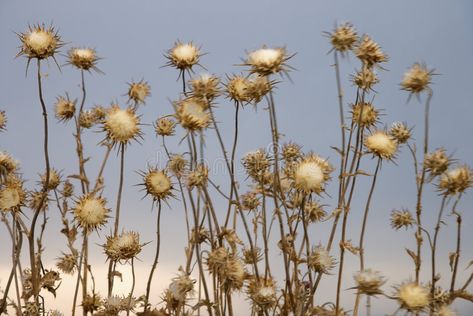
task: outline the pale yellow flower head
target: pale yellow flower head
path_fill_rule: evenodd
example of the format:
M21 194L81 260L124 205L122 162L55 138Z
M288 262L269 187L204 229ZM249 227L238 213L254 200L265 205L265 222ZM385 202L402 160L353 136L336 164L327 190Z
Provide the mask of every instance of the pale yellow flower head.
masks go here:
M369 152L383 159L392 160L397 152L398 144L394 138L383 131L377 131L372 134L366 137L364 144L368 151Z

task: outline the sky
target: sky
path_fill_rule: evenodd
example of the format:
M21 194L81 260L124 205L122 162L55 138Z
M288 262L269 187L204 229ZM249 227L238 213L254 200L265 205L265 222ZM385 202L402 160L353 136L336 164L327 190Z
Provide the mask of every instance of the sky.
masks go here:
M178 99L181 87L176 69L162 66L167 62L163 55L178 41L196 43L205 54L200 60L205 69L197 68L195 73L208 72L222 77L242 72L241 62L247 52L263 46L285 46L289 53L296 53L288 62L294 69L290 74L292 81L282 79L275 92L279 128L283 135L283 142L292 141L302 144L305 151L313 151L335 163L338 158L331 147L340 143L336 84L329 43L323 32L332 30L336 23L351 21L360 34L369 33L389 56L389 62L378 73L380 80L373 103L382 110L380 129L396 121L402 121L413 127L414 139L420 143L423 138L423 105L426 97L408 99L408 94L400 89L399 84L405 71L415 62L422 62L435 71L432 88L434 92L431 108L430 148L444 147L457 160L473 166L473 106L473 89L471 52L473 48L473 21L470 16L473 6L472 1L375 1L285 1L281 0L199 1L53 1L0 1L0 110L5 110L8 118L7 132L0 133L0 149L9 151L20 163L29 188L35 184L44 165L42 153L42 121L33 64L25 77L26 58L15 58L20 43L15 33L27 31L28 24L42 23L54 25L67 45L62 50L63 55L70 47L93 47L102 58L97 65L105 74L86 74L87 108L116 102L125 106L128 82L144 79L150 84L152 95L140 110L144 142L131 144L127 149L122 224L126 230L139 230L143 241L153 240L156 210L151 210L151 202L136 185L141 181L138 171L150 165L163 165L163 151L151 125L158 117L173 113L170 101ZM368 263L386 275L390 286L413 277L410 259L405 252L404 247L414 247L412 232L393 231L389 228L389 214L392 209L415 208L413 163L407 148L402 148L395 162L383 164L369 220L366 246ZM66 64L65 56L59 56L60 72L52 61L43 69L45 98L50 114L50 155L55 168L68 175L76 170L72 125L58 124L52 113L56 97L66 92L73 98L80 98L80 73ZM185 227L182 206L177 199L163 209L163 247L153 294L156 298L184 262ZM262 104L255 109L249 105L241 113L237 158L256 148L267 148L270 144L268 115ZM52 209L48 231L45 236L47 248L44 259L50 266L65 247L65 240L57 237L60 225L57 210ZM213 179L225 187L226 176L221 168L221 155L214 131L209 129L206 151ZM105 291L105 259L100 246L111 226L92 236L91 260L96 267L98 284ZM439 266L441 273L449 276L448 253L454 249L454 218L446 216L448 226L442 227L439 252L443 259ZM221 97L217 102L216 113L226 143L230 145L233 134L233 105ZM104 136L95 128L84 136L86 155L94 157L87 167L95 175L104 150L96 145ZM115 203L118 181L119 159L114 151L104 174L108 185L104 193L112 207ZM346 104L353 102L354 90L348 78L360 65L352 55L340 62ZM429 184L424 203L426 226L432 231L440 200L434 186ZM353 227L358 227L369 181L363 179L354 203ZM57 299L51 298L51 307L70 311L70 303L63 303L74 280L66 276ZM464 214L464 228L473 226L471 191L465 195L459 207ZM138 271L146 277L154 251L154 242L143 249ZM472 272L463 270L473 256L473 244L465 242L461 259L460 281ZM333 300L335 276L326 279L320 301ZM349 289L357 264L356 257L348 257L345 283ZM313 241L325 242L329 225L325 224L312 231ZM381 315L394 311L394 306L376 299L374 314ZM5 283L10 257L0 258L0 286ZM0 252L10 253L4 225L0 229ZM337 194L334 181L324 198L325 203L333 206ZM183 152L179 135L167 141L172 151ZM464 316L473 313L472 304L458 303L455 308ZM242 166L238 165L241 187L246 188ZM473 230L464 229L464 240L473 240ZM375 162L371 160L362 167L374 171ZM359 233L354 228L348 233L356 241ZM344 294L346 306L351 306L350 294ZM143 291L145 284L138 284L137 291ZM120 285L125 294L129 284ZM123 273L129 273L129 267L122 266ZM222 201L216 207L226 207Z

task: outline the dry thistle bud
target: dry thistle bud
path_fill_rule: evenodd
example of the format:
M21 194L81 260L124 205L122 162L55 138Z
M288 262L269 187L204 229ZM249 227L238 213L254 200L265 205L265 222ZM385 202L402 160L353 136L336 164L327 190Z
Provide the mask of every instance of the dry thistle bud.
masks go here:
M18 169L18 163L9 153L0 151L0 175L7 177L10 174L15 173Z
M76 108L75 106L76 104L76 100L72 101L71 101L67 95L65 99L62 95L58 97L55 105L55 114L56 118L60 121L67 121L73 117L74 117L75 112Z
M152 196L154 200L164 200L171 196L172 196L172 184L170 179L165 170L159 170L156 168L149 168L147 172L141 173L143 177L146 193Z
M123 260L127 261L137 256L141 251L143 245L140 242L139 237L139 233L132 231L127 232L123 232L117 236L107 236L107 240L105 245L103 245L106 254L110 260L115 261L119 261Z
M129 100L131 100L135 102L135 104L143 104L145 103L145 99L150 96L150 87L148 83L143 80L140 80L142 81L129 83L129 87L128 94Z
M226 248L222 247L219 247L214 249L210 252L206 261L207 265L211 274L215 272L218 273L224 266L229 254Z
M0 210L4 212L13 211L17 211L25 202L26 198L26 194L23 188L23 181L19 178L13 175L10 175L6 177L3 187L0 190Z
M325 160L312 153L307 155L296 165L294 173L294 187L299 191L306 193L315 193L319 194L324 191L326 182L330 179L330 174L333 170L333 167Z
M88 48L71 48L68 53L68 62L72 65L81 70L85 70L89 71L91 69L98 71L96 64L99 58L98 58L94 49Z
M111 109L108 111L103 124L103 129L107 134L107 139L108 139L115 143L126 144L132 140L140 136L141 132L139 126L140 121L135 112L130 108L125 109L121 109L118 105L112 105Z
M191 240L190 242L194 244L200 244L210 240L210 232L204 227L198 227L197 231L196 228L193 228L191 234Z
M274 280L270 277L258 279L253 276L250 280L247 291L248 295L252 301L257 310L261 312L267 311L274 307L277 301L276 290L276 284Z
M196 168L187 175L187 184L190 189L194 188L195 187L204 187L207 185L208 175L208 167L202 164L198 164Z
M433 73L433 70L428 70L426 66L419 63L415 63L404 75L401 85L402 89L411 92L409 93L417 94L423 91L428 88L431 82L431 77Z
M61 182L61 177L59 172L53 168L51 168L49 174L48 184L47 189L50 190L54 190L58 187ZM46 173L42 175L41 176L41 184L44 188L46 185Z
M400 307L410 312L421 312L430 305L430 301L429 294L429 290L425 287L417 284L413 282L409 282L400 285L397 289L396 296L400 304Z
M446 171L441 175L438 186L439 190L444 192L444 194L452 195L463 192L467 189L472 186L473 182L473 174L471 169L468 166L464 165L454 169Z
M71 254L63 254L63 256L59 258L58 257L58 262L56 264L57 268L61 270L63 272L67 274L73 274L75 270L76 266L77 257Z
M257 263L263 259L263 257L262 252L260 248L254 247L253 250L251 248L247 248L243 250L243 259L244 263L249 265L253 265Z
M249 176L253 178L257 182L261 181L263 176L269 169L270 165L270 161L267 153L262 149L258 149L258 150L248 153L244 156L243 160L243 164Z
M223 281L224 289L229 290L238 290L242 288L246 277L246 274L243 263L239 258L233 255L228 257L225 261L223 267L219 270L219 274Z
M241 196L241 204L243 208L243 209L251 211L252 210L256 210L260 204L260 202L258 198L257 192L253 191L250 191Z
M371 39L368 35L364 35L357 44L355 48L355 53L356 57L360 59L366 67L371 67L378 64L382 62L386 62L388 59L387 55L382 51L379 45Z
M406 229L413 225L415 221L411 213L407 210L403 210L401 211L397 210L393 210L391 213L391 225L393 229L398 230L401 228L405 227Z
M252 102L256 103L255 104L259 103L264 96L271 91L273 84L273 82L269 81L268 77L260 75L254 74L248 79L249 86L247 91L250 98Z
M100 295L96 294L91 295L87 294L85 298L83 300L81 306L82 304L83 309L86 313L90 313L92 314L100 308L102 299L101 299Z
M386 283L386 281L379 271L375 271L371 269L365 269L365 270L357 272L354 276L355 281L357 286L355 288L359 290L359 292L363 294L372 296L373 295L377 295L382 293L380 287Z
M195 280L190 279L189 275L182 271L177 277L173 278L171 283L167 291L171 296L175 300L182 303L186 301L187 295L192 293L194 289Z
M219 86L220 82L219 78L213 75L207 74L202 74L197 77L190 80L190 84L192 88L191 96L202 99L210 102L218 96L220 95Z
M68 180L66 180L63 185L63 188L62 193L64 197L71 197L73 195L74 191L74 187L70 181Z
M302 158L301 147L301 146L295 143L289 142L291 143L284 144L282 148L282 152L281 154L286 163L296 161Z
M108 112L108 109L104 108L103 106L97 105L91 109L95 120L95 122L101 122L105 119Z
M190 131L202 130L208 126L210 122L210 115L207 110L209 105L203 101L199 99L193 98L188 98L177 102L176 110L176 118L183 128L187 129Z
M6 111L0 111L0 132L6 129L7 118L5 112Z
M82 128L86 128L86 129L90 128L99 121L97 119L95 115L95 113L91 110L83 110L85 111L81 111L79 115L79 124Z
M52 57L54 58L54 54L58 52L57 51L63 44L59 36L55 30L52 26L46 28L44 24L38 24L33 26L29 26L27 32L18 34L21 42L22 42L22 46L20 51L17 56L24 55L29 59L36 58L40 60Z
M430 174L431 179L444 173L448 168L451 162L450 158L447 155L444 148L439 148L433 152L426 155L424 159L424 167L426 171Z
M187 164L187 163L186 159L181 155L179 154L175 154L170 157L168 164L168 166L169 170L177 176L175 177L180 177L184 172L186 168Z
M353 27L351 23L344 23L336 28L334 32L329 34L331 43L334 49L342 53L343 54L347 52L352 49L358 38L356 30Z
M28 205L29 208L36 211L40 206L41 203L41 210L39 211L45 211L48 207L50 200L48 195L47 194L43 201L43 192L41 191L31 191L33 192L29 192Z
M99 228L106 223L110 210L105 207L106 201L103 197L96 197L89 195L84 195L77 201L73 210L75 220L84 230L88 231Z
M336 261L334 257L330 256L329 252L321 245L313 248L310 254L309 258L307 258L307 263L310 268L319 273L327 274L336 266Z
M305 215L307 220L312 223L316 223L321 221L325 218L327 214L323 207L325 207L324 206L315 201L306 201L304 207Z
M192 42L188 43L184 43L176 42L173 48L169 50L166 56L169 60L167 65L172 66L182 71L187 70L191 70L193 66L199 63L199 59L201 55L200 53L200 49L193 44Z
M154 125L155 131L157 135L162 136L171 136L175 134L175 127L176 123L172 120L165 117L164 117L157 119Z
M363 67L362 70L358 71L352 78L353 83L360 89L366 91L372 90L373 86L379 82L379 80L373 68L371 67Z
M364 103L359 103L352 106L352 119L355 123L368 128L375 126L378 121L379 115L379 111L369 102Z
M411 130L407 127L405 123L399 122L394 122L391 126L389 133L397 142L399 144L403 144L407 142L411 137Z
M250 73L256 73L263 76L267 76L273 74L281 72L287 72L288 70L287 66L285 62L292 57L287 55L286 49L282 47L276 48L268 48L264 46L260 49L258 49L249 53L243 65L250 66Z
M234 76L229 78L227 84L225 85L226 89L227 96L232 100L239 103L244 104L248 103L252 101L252 97L250 94L251 83L246 77L240 76Z
M42 310L40 305L39 304L39 303L28 301L27 303L26 301L24 308L23 306L23 311L22 316L35 316L40 315Z
M366 137L364 144L368 151L374 155L382 159L391 160L394 158L397 151L398 145L394 138L383 131L377 131Z

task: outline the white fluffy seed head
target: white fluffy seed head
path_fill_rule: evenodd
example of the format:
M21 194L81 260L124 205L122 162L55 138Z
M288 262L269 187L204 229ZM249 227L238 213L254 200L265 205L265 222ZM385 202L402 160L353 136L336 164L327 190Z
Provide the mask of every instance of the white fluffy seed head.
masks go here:
M170 61L170 65L172 65L178 69L183 70L192 69L190 68L199 62L200 54L199 48L192 43L178 43L168 52L168 58Z
M401 307L409 311L421 311L427 307L430 303L429 294L429 290L425 287L412 282L410 283L403 284L398 288L397 295L398 299L401 305Z
M397 142L394 138L383 131L377 131L367 137L365 141L365 145L368 151L381 158L384 159L392 160L396 153L398 146Z
M83 229L88 230L96 229L105 224L108 217L109 210L105 206L106 202L104 198L98 197L88 196L84 196L77 201L74 209L74 213L75 219Z
M107 112L104 122L104 129L107 133L107 137L111 140L116 143L120 143L125 144L134 139L140 135L139 120L134 111L130 108L124 109L119 108L116 104Z
M251 66L251 73L257 73L264 76L275 73L277 73L284 69L284 63L288 58L286 52L284 48L270 48L264 47L249 53L246 61L246 65Z
M324 191L326 181L330 179L330 173L332 172L333 168L329 163L318 156L313 154L311 154L298 163L295 168L293 178L294 176L294 185L297 190L302 191L308 193L320 193Z

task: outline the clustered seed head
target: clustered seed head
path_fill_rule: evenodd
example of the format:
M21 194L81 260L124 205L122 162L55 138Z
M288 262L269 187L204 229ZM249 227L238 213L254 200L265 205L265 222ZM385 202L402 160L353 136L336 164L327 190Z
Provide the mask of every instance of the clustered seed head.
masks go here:
M290 142L290 143L285 144L283 145L281 154L286 163L291 163L298 160L302 157L301 146L295 143Z
M189 275L181 271L177 277L173 278L171 283L166 291L169 296L174 300L182 303L186 301L187 295L192 294L194 288L195 280L192 280Z
M26 193L23 188L23 180L12 174L11 174L6 177L2 186L0 186L0 210L4 212L13 211L17 211L25 203L26 199Z
M403 144L407 142L411 137L411 132L409 128L407 127L405 123L399 122L394 122L391 126L389 133L397 142L399 144Z
M75 112L76 108L76 100L72 101L66 95L66 99L62 96L58 96L55 106L55 115L58 120L63 121L67 121L73 117L74 117Z
M394 158L397 151L398 145L394 138L383 131L377 131L366 137L364 144L369 152L383 159L391 160Z
M375 126L378 121L379 112L369 101L364 103L358 103L352 106L352 118L353 122L362 126L369 128Z
M194 188L195 187L204 187L207 185L208 175L208 171L209 173L208 167L203 164L199 164L196 168L187 175L187 184L190 189Z
M0 176L6 176L13 173L17 172L18 168L18 163L9 153L2 151L0 151Z
M316 223L321 221L325 218L327 214L322 205L316 201L307 201L304 206L305 214L306 217L308 221L312 223Z
M385 62L389 59L387 56L381 49L378 43L374 42L368 35L364 35L357 44L355 48L355 53L356 57L360 59L366 67L371 67L380 63Z
M139 126L140 121L138 117L134 111L130 108L125 109L121 109L118 105L112 105L111 109L107 111L107 113L103 123L103 129L107 134L108 139L115 143L125 144L138 137L141 132Z
M332 45L334 49L342 53L347 52L352 49L358 38L357 33L351 23L346 23L337 27L334 32L330 34L330 40Z
M40 60L52 57L63 44L59 36L53 27L46 28L44 24L38 24L34 26L30 26L27 32L19 34L20 41L22 42L22 46L20 51L17 55L25 55L28 59L36 58Z
M113 261L118 261L123 260L127 261L137 256L141 251L143 245L140 242L139 237L139 233L132 231L127 232L123 232L117 236L108 236L106 243L104 246L105 252L109 259Z
M154 125L155 131L157 135L162 136L170 136L174 135L175 131L175 125L176 125L175 121L165 117L164 117L157 119Z
M61 177L59 172L53 168L51 168L49 174L49 179L47 189L49 190L53 190L57 188L61 182ZM46 173L42 175L41 176L41 184L43 187L46 186Z
M207 110L208 108L208 104L200 99L194 98L187 98L178 102L177 101L176 112L176 118L183 128L193 131L201 130L207 128L210 122L210 115Z
M412 93L417 94L423 91L428 88L431 82L431 78L433 71L428 69L425 65L419 63L415 63L404 75L401 85L402 89L408 91Z
M330 255L326 248L320 245L314 248L313 248L307 261L310 268L319 273L329 274L330 270L334 268L336 264L335 258Z
M397 298L400 304L401 308L408 310L410 312L420 312L429 306L430 301L429 294L429 290L425 287L417 284L413 282L409 282L400 285L397 289Z
M363 67L362 70L358 71L352 78L353 83L360 89L367 91L372 90L373 86L379 82L379 80L373 68L371 67Z
M72 254L64 254L62 257L58 258L58 262L56 264L57 268L61 270L63 272L67 274L73 274L75 270L76 266L77 257Z
M251 86L250 88L251 82L246 77L242 76L232 76L225 85L226 89L226 93L229 98L234 101L243 104L251 102L252 100L250 92Z
M431 178L433 178L442 174L447 170L451 162L451 161L444 148L440 148L432 152L427 154L424 159L424 166L425 170L429 173Z
M190 80L190 84L192 88L191 95L196 98L204 99L210 102L218 96L220 95L219 85L220 83L220 79L214 75L206 74L202 74L197 77Z
M305 156L295 167L293 176L294 178L294 187L299 191L306 193L314 193L321 194L325 189L326 182L330 179L330 174L333 170L332 165L327 161L316 155L311 153Z
M260 102L265 95L271 91L273 84L274 83L270 81L267 76L266 76L254 74L248 78L249 85L248 90L248 94L252 102L256 104Z
M183 43L177 42L173 48L169 50L166 56L169 60L169 64L182 71L186 70L190 70L194 65L198 64L200 56L201 56L199 48L195 46L192 42L188 43Z
M71 48L68 53L69 63L79 69L84 70L96 69L96 64L99 58L98 57L95 50L90 48Z
M245 65L250 66L250 72L258 74L264 76L281 72L281 71L286 72L287 70L285 63L291 56L288 56L285 48L280 47L278 48L268 48L264 45L263 48L253 51L249 53L245 62Z
M468 166L464 165L448 170L441 175L438 186L440 191L444 192L445 194L452 195L463 192L467 189L473 185L473 172Z
M401 228L405 227L406 229L413 225L415 221L411 213L407 210L393 210L391 213L391 225L395 230L399 230Z
M0 111L0 132L6 129L7 118L5 112L6 111Z
M375 271L371 269L366 269L355 273L354 277L356 284L356 288L363 294L372 296L373 295L377 295L382 293L381 286L385 284L386 282L385 278L381 274L379 271Z
M260 204L260 203L257 192L253 191L251 191L242 195L240 199L241 200L241 204L244 210L256 210Z
M89 195L83 195L76 203L74 209L74 216L76 221L84 230L88 231L99 228L106 223L110 210L105 207L106 201L103 197L97 197Z
M244 268L243 262L239 258L233 254L229 254L227 250L223 247L220 247L213 250L209 255L207 260L207 264L211 273L216 273L220 277L223 282L223 286L228 290L235 290L240 289L243 285L246 275Z
M271 164L267 153L262 149L258 149L258 150L248 153L244 156L243 160L243 164L249 176L255 180L255 181L259 182L263 179L264 174L268 172Z
M272 278L268 277L259 279L252 277L249 282L247 292L254 306L260 311L266 311L270 309L275 306L277 300L276 293L276 283Z
M178 177L182 176L185 170L187 165L187 161L186 160L182 155L178 154L175 154L170 157L170 159L168 163L168 167L171 172Z
M146 99L146 98L150 96L150 87L148 83L143 80L140 80L142 81L129 83L129 87L128 94L129 100L133 101L137 104L144 104Z
M147 172L143 174L145 189L148 194L152 196L154 200L164 200L172 195L172 185L171 180L167 174L165 170L159 170L156 168L150 168Z

